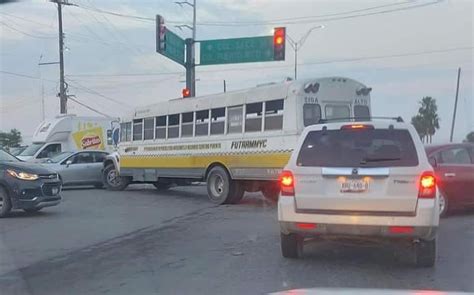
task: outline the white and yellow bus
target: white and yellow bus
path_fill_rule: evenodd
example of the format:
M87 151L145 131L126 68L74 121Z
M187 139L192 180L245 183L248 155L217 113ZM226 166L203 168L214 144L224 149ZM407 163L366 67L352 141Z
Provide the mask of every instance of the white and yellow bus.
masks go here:
M152 183L159 189L165 189L174 184L184 184L196 181L206 181L209 199L218 204L239 202L245 191L262 191L267 198L277 198L278 192L277 177L287 162L300 134L306 126L318 123L322 119L346 118L350 117L361 118L370 117L370 88L354 80L340 77L324 78L265 85L249 89L206 96L176 99L136 109L132 117L121 121L121 140L116 154L109 157L104 164L104 180L107 187L116 190L123 189L131 182Z

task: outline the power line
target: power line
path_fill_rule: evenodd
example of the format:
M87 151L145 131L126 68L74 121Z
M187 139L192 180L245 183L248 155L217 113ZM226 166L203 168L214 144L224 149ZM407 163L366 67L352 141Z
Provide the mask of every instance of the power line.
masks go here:
M70 96L69 95L68 99L71 100L76 103L96 113L106 117L109 118L111 118L111 116L106 114L91 107L86 104L81 102L74 98Z
M22 34L33 38L42 39L55 39L56 37L49 36L43 35L34 35L27 32L25 32L14 27L9 25L10 24L5 23L1 21L0 20L0 24L1 24L12 30Z
M41 78L33 76L20 73L17 73L8 71L0 70L0 74L1 73L14 76L31 79L38 80L42 80L44 81L56 83L58 81L47 79Z
M27 18L22 17L3 12L0 12L0 14L5 15L9 17L15 18L18 19L35 24L43 26L54 27L50 24L48 24L35 21L31 20Z
M71 83L78 85L76 86L72 85L70 86L77 89L81 89L91 94L93 94L108 100L113 102L127 109L131 107L131 106L123 102L110 97L104 95L95 90L89 88L74 80L68 79L68 81L73 82Z
M449 48L437 50L422 51L418 52L394 54L388 55L371 56L352 58L339 59L323 61L307 62L298 63L299 66L316 65L321 64L342 63L360 61L403 57L424 55L450 52L459 51L470 50L474 49L474 46L470 46L464 47ZM180 75L184 73L180 72L158 72L156 73L126 73L104 74L80 74L70 75L68 76L81 77L116 77L151 76L174 75ZM251 68L258 69L268 69L287 68L295 66L293 65L282 65L280 66L242 67L243 68L229 68L221 69L205 70L199 71L202 73L216 72L237 71L247 71Z
M259 26L274 25L297 24L305 24L326 21L332 21L363 17L402 11L410 10L429 6L438 4L445 0L435 0L429 2L397 8L389 9L380 11L344 16L337 16L340 15L350 14L378 9L386 7L402 5L412 3L412 1L408 1L400 3L394 3L370 7L366 8L343 12L319 15L278 19L256 22L199 22L196 24L203 26L219 26L223 27L244 26ZM105 10L97 8L80 5L79 7L88 10L92 10L100 13L144 21L151 21L155 22L155 18L151 18L119 13ZM182 21L172 20L168 20L167 23L174 24L182 24Z

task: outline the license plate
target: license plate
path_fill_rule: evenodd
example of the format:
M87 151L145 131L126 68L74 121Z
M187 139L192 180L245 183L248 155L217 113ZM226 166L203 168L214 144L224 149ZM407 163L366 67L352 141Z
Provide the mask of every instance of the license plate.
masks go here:
M52 188L52 193L53 195L57 195L59 192L59 188L55 187Z
M344 182L341 183L341 186L340 191L344 193L359 193L368 191L369 187L369 183L363 180L355 180L349 179Z

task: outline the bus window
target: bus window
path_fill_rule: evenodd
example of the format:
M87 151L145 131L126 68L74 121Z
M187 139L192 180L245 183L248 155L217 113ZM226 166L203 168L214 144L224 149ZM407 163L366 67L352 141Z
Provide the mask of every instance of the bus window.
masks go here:
M175 138L179 137L179 114L175 114L173 115L169 115L168 118L168 138Z
M182 116L182 125L181 136L184 137L189 137L193 136L193 128L194 118L194 114L193 112L189 112L187 113L183 113Z
M209 131L208 129L209 125L209 110L205 110L201 111L197 111L196 113L195 126L195 135L198 136L204 136L208 135Z
M245 126L245 132L254 132L261 131L262 129L262 119L263 103L252 103L246 105Z
M359 118L365 118L369 119L370 117L370 112L368 106L360 105L355 105L354 108L354 117Z
M346 105L326 105L325 110L326 119L340 119L349 118L350 116L350 110L348 106Z
M133 141L138 141L143 139L143 119L137 119L133 120Z
M270 130L279 130L283 129L283 110L284 102L283 98L278 100L268 101L265 104L265 131Z
M320 121L321 117L321 108L319 104L304 104L303 107L303 113L304 125L305 127L311 125L316 124Z
M145 118L144 121L144 140L149 140L154 138L154 117L150 117L152 118Z
M123 142L127 142L131 140L131 122L127 122L125 123L121 123L120 132L121 133L120 137L120 141Z
M228 133L242 133L242 128L243 110L243 106L241 105L242 106L238 106L230 107L228 109Z
M211 135L218 134L222 134L224 133L225 121L225 108L218 108L216 109L212 109L211 112Z
M165 139L166 137L166 116L158 116L160 117L156 117L155 138L158 139Z

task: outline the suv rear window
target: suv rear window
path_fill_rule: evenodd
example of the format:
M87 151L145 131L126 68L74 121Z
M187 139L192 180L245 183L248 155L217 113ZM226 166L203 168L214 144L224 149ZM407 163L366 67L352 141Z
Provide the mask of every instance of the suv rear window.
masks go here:
M309 132L298 155L297 164L299 166L338 167L409 167L418 165L418 159L416 149L410 134L407 130L387 129L365 129L363 130L337 130L315 131Z

